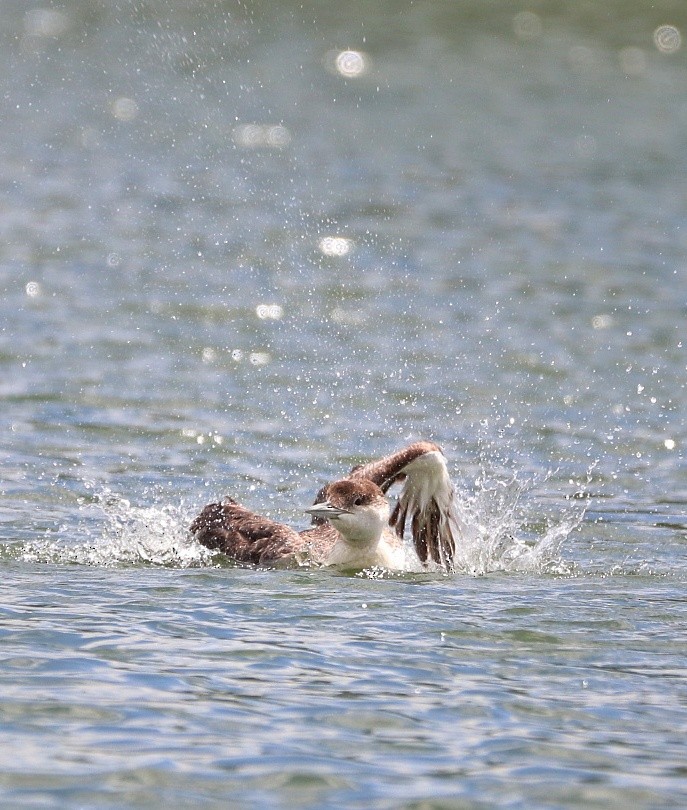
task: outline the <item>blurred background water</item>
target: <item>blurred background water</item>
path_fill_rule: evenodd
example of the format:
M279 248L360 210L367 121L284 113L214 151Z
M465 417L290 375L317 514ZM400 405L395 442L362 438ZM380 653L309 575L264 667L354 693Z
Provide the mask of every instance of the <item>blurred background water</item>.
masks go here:
M342 807L379 808L684 807L687 800L686 424L687 6L673 0L348 2L6 2L0 15L0 355L2 639L0 718L0 795L4 807ZM303 526L302 508L325 480L419 436L439 441L448 456L460 503L480 538L455 577L340 577L318 571L266 572L235 569L192 543L185 528L204 502L227 493L276 518Z

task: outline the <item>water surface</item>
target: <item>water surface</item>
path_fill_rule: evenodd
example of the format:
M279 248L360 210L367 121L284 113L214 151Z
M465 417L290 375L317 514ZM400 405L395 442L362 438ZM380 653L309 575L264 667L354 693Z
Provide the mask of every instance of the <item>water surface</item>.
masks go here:
M7 3L0 22L0 361L2 634L0 796L8 807L267 807L454 808L683 807L687 801L685 655L686 510L685 393L687 98L687 13L674 3L472 3L113 3L74 0L59 7ZM202 504L225 493L296 526L321 483L419 436L443 445L469 529L457 574L343 577L324 571L255 571L238 568L196 546L185 529Z

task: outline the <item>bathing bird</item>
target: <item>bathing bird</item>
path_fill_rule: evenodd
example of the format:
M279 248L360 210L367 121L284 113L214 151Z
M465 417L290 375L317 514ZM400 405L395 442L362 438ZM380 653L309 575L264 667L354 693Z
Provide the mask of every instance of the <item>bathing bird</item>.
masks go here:
M341 570L360 570L377 567L393 571L406 570L408 563L404 539L407 527L417 557L424 568L452 571L459 525L454 512L454 492L442 450L436 443L419 440L388 456L354 467L345 478L325 485L318 493L314 504L303 510L311 516L312 526L300 531L253 512L230 497L204 507L189 528L199 543L210 549L221 552L239 563L277 567L308 564L334 567ZM390 504L387 493L395 484L402 487L394 505Z

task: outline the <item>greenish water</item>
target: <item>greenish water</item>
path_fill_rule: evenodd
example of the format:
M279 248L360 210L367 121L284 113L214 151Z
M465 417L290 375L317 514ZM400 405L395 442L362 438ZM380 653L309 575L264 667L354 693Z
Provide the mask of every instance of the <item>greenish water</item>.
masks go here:
M1 608L0 798L6 807L252 807L453 808L684 807L687 800L685 655L686 436L687 196L687 10L672 3L569 3L113 3L69 2L58 7L6 2L0 21L0 453ZM287 523L306 525L302 511L325 480L419 436L439 441L446 453L468 532L456 576L343 577L320 571L255 571L236 568L193 544L185 529L202 504L226 493Z

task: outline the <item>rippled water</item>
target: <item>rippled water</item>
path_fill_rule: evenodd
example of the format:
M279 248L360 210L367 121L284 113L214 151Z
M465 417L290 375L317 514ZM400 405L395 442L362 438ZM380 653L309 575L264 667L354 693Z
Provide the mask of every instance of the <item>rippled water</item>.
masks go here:
M452 808L684 807L687 802L687 584L686 352L687 11L672 2L460 3L93 3L75 0L57 7L6 3L0 19L0 245L1 609L0 798L6 807L258 807ZM456 576L239 569L191 541L186 528L202 504L225 493L296 526L321 483L419 436L439 441L447 455L465 528Z

